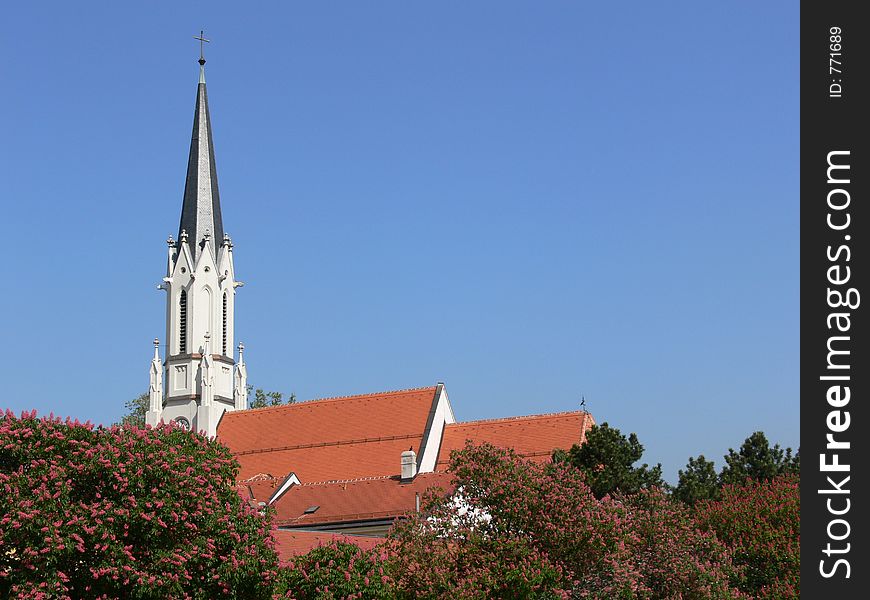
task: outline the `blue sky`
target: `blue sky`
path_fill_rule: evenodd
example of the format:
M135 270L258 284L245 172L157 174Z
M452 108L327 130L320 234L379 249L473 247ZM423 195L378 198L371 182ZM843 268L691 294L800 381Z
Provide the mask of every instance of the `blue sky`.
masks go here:
M225 229L234 239L237 276L247 283L237 298L236 336L245 342L251 383L308 399L445 383L459 420L577 409L582 394L596 419L639 434L649 462L662 462L669 480L695 454L717 459L757 429L784 445L799 445L798 3L789 2L676 3L470 2L12 3L1 24L0 195L6 270L0 304L4 334L1 405L109 423L121 417L124 401L146 390L152 338L164 336L164 296L154 288L163 275L166 237L178 227L198 71L196 33L205 28L208 87Z

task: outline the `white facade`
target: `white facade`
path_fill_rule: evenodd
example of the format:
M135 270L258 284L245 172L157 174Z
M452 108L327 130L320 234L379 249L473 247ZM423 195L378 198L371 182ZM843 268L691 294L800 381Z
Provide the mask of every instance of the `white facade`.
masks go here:
M170 242L168 268L162 287L167 293L165 388L161 418L165 421L173 420L211 436L215 435L218 422L224 411L247 408L246 402L236 403L235 391L237 374L234 352L234 312L236 288L242 284L234 279L232 243L225 236L216 260L212 255L210 244L204 243L195 264L192 259L188 241L183 234L178 243ZM238 387L244 390L247 382L239 381Z

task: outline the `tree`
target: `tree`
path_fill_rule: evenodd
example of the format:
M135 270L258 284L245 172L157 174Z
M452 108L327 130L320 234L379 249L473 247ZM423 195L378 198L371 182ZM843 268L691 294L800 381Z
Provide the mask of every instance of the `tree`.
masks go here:
M633 466L642 456L644 448L639 442L636 433L631 433L627 439L619 430L605 423L600 426L594 426L586 433L586 441L581 445L575 444L568 452L558 451L554 454L554 460L568 462L581 471L584 475L588 484L597 498L616 493L632 494L644 489L663 486L660 463L650 468L646 463L638 467Z
M747 479L738 484L729 484L722 487L721 499L717 501L700 501L695 508L696 520L703 529L714 532L717 538L727 545L735 563L742 567L742 574L733 580L743 591L757 598L798 598L800 589L800 495L798 475L784 474L762 481Z
M124 407L127 412L122 418L119 424L124 425L143 427L145 426L145 415L149 407L150 399L149 393L145 392L137 397L126 401Z
M687 507L672 500L657 488L597 500L580 471L564 461L550 465L525 461L510 450L470 445L452 455L450 469L454 476L454 492L428 494L421 511L396 524L391 532L391 571L401 598L543 598L566 597L595 599L630 598L660 599L671 598L716 598L720 600L743 597L729 582L736 574L725 547L710 534L698 531Z
M685 470L679 470L678 475L679 479L677 485L673 490L674 497L690 506L700 500L713 500L718 498L720 489L719 478L716 472L714 463L705 459L704 455L700 455L696 458L690 457Z
M521 534L528 522L517 518L514 512L529 508L530 491L535 485L538 472L526 469L512 452L485 445L478 447L468 445L463 451L453 453L450 470L455 474L455 491L449 495L442 490L429 490L424 498L421 512L410 515L407 520L399 521L390 532L390 570L395 579L399 598L408 599L465 598L482 600L486 598L555 598L569 585L558 568L533 544L530 536ZM517 504L511 504L508 498L516 498Z
M334 541L329 544L312 549L307 553L297 557L280 570L276 586L276 595L290 597L299 600L324 600L353 598L361 600L391 600L395 598L392 580L385 572L383 553L377 549L364 550L352 543L341 541Z
M254 398L249 404L249 408L255 409L256 408L262 408L268 406L265 392L261 389L258 388L254 393ZM249 397L252 390L253 390L253 386L249 384L248 388L249 392Z
M160 598L270 597L277 559L270 536L271 520L244 501L234 488L239 466L225 446L170 424L151 429L128 426L99 427L56 418L37 418L35 411L17 417L10 412L0 417L0 558L0 597L95 598L99 597Z
M799 454L793 456L791 447L784 450L777 444L771 448L764 433L759 431L754 433L746 439L740 448L739 452L729 448L729 452L725 457L726 464L720 474L720 484L742 484L746 479L767 480L782 474L799 474Z
M283 393L273 391L267 392L260 388L254 389L252 385L247 385L249 398L253 391L254 399L249 403L249 408L263 408L269 406L277 406L283 404ZM287 401L287 404L292 404L296 402L296 394L292 392Z

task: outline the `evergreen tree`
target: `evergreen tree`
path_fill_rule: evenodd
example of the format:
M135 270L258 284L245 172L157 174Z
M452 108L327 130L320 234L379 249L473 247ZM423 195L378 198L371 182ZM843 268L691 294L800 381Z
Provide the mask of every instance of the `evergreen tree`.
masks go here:
M713 462L706 460L702 454L696 458L690 457L685 470L679 470L679 481L673 492L674 497L690 505L700 500L715 500L719 498L720 492L719 479Z
M747 479L762 481L771 479L781 474L799 474L799 453L792 456L792 449L787 447L784 451L777 443L771 447L764 433L757 431L745 440L738 452L731 448L725 457L725 464L719 477L721 484L742 484Z
M579 445L575 444L568 452L558 451L554 454L554 460L568 462L584 473L587 482L597 499L618 492L632 495L643 489L663 486L660 463L653 467L644 463L638 467L633 466L641 459L644 449L634 432L627 436L605 423L600 426L594 426L587 432L585 444Z

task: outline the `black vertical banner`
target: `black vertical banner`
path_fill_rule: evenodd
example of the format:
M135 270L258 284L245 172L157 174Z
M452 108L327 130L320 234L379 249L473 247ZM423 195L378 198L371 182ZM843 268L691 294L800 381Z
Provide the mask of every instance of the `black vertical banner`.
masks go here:
M870 38L870 21L858 17L863 3L815 0L801 4L801 199L801 591L804 598L866 599L870 585L869 533L867 529L867 513L870 509L870 474L867 467L870 439L870 379L868 311L870 306L868 239L870 235L870 152L868 79L870 72L867 49Z

